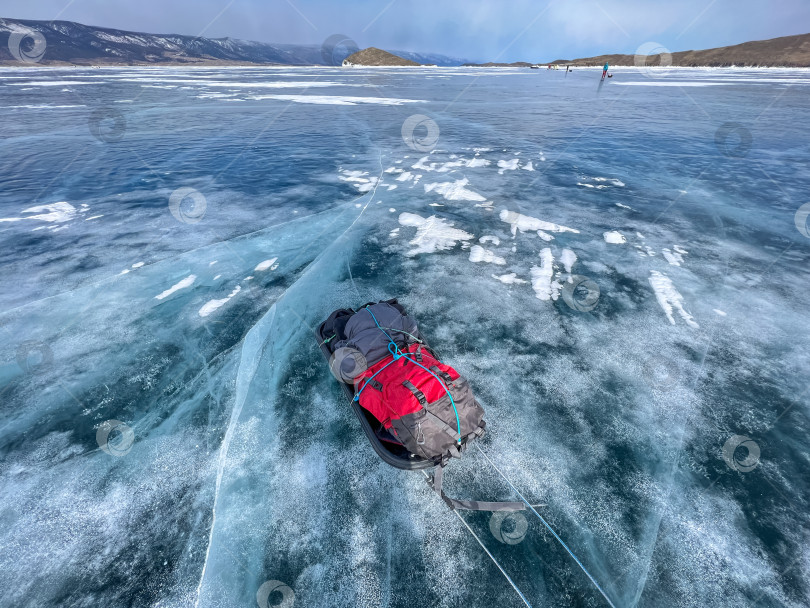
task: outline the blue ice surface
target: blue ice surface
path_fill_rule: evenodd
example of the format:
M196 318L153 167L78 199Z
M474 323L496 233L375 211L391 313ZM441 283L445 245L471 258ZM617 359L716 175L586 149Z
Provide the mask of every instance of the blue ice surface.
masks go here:
M810 201L810 74L805 70L615 69L613 78L601 84L599 70L230 68L1 69L0 74L0 231L3 274L0 362L0 606L271 606L525 606L493 558L532 606L607 606L585 575L530 511L507 518L460 512L469 529L430 491L419 473L394 470L377 459L318 350L311 330L332 310L398 296L443 358L468 377L487 412L488 436L447 470L446 490L458 498L515 500L514 485L563 538L617 606L803 606L810 603L808 579L808 266L810 243L800 206ZM422 118L412 137L402 127L415 113L436 122L438 141ZM599 289L595 305L572 286L584 277Z

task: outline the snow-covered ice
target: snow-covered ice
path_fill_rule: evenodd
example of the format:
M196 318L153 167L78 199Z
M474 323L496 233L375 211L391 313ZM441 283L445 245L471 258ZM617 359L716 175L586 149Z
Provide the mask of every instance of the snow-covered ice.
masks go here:
M521 520L447 509L418 472L398 471L379 461L322 356L312 330L334 310L395 297L416 317L431 348L468 379L486 413L487 436L446 467L445 491L461 499L515 500L519 490L570 547L616 606L810 606L803 568L810 526L804 459L809 331L807 321L809 241L794 222L802 192L810 192L806 70L619 68L598 92L599 69L579 68L568 74L513 68L370 68L163 66L82 68L0 68L3 96L0 212L3 264L0 358L0 582L6 606L147 606L155 608L255 606L265 582L293 592L295 606L524 606L487 551L534 607L609 605L535 515ZM86 126L92 105L76 95L122 111L127 131L119 143L96 140ZM402 121L417 111L435 119L442 134L431 152L414 151L401 136ZM756 143L744 158L726 156L715 140L726 119L746 124ZM199 223L179 222L168 207L171 194L193 187L208 203ZM597 287L599 296L586 310L575 304ZM282 602L277 589L265 604Z

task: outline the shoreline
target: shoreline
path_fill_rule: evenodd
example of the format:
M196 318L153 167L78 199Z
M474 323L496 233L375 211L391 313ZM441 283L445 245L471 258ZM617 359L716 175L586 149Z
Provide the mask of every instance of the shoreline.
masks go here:
M434 71L455 70L473 71L484 70L499 70L516 72L555 71L547 69L547 64L537 64L536 68L517 66L440 66L430 65L408 66L367 66L355 65L350 67L310 64L304 65L288 64L224 63L180 63L106 64L97 64L79 65L63 63L44 64L38 63L0 62L0 70L78 70L97 69L101 70L112 69L201 69L224 68L257 69L317 69L343 71L370 69L417 70L421 69ZM706 70L741 71L764 70L810 70L809 66L665 66L610 65L610 69L620 71L643 71L664 72L674 70ZM572 70L602 70L602 65L576 65L568 64ZM565 64L555 70L565 72Z

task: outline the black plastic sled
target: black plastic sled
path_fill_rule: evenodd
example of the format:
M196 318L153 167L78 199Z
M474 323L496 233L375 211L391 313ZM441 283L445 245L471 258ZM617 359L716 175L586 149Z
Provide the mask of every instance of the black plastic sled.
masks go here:
M336 377L343 390L373 449L382 460L388 464L399 469L408 470L416 470L434 467L439 463L411 453L390 433L383 427L382 423L377 420L354 399L355 393L354 386L340 380ZM316 336L321 351L329 366L333 354L329 344L325 341L328 337L323 335L324 322L317 327ZM354 313L375 302L370 302L365 305L352 311ZM422 337L424 347L434 354Z
M354 385L341 380L343 372L335 373L331 366L340 366L340 361L333 362L333 351L330 343L335 336L324 336L324 329L327 322L337 317L348 319L359 311L376 302L370 302L356 309L340 309L333 312L324 322L319 325L315 333L321 351L329 366L330 370L339 382L373 449L384 462L396 468L406 470L416 470L434 468L433 476L428 476L427 481L435 493L439 495L449 508L482 511L514 511L525 509L524 502L488 502L473 500L460 500L447 497L442 488L443 470L448 462L440 457L428 459L412 453L393 435L386 430L381 422L354 400L355 394ZM423 348L438 360L438 356L427 344L422 333L418 333ZM399 308L402 313L407 314L395 298L384 302ZM459 448L460 453L466 446L466 439L464 445Z

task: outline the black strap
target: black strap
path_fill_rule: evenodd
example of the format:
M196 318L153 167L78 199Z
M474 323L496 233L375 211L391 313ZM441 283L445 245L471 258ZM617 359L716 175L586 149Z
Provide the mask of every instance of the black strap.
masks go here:
M417 362L422 363L423 360L422 355L422 347L423 346L419 345L416 350L416 354L415 355Z
M405 380L402 384L411 391L418 401L424 407L427 402L425 395L418 389L408 380Z
M435 468L431 485L433 489L451 509L456 509L480 511L517 511L526 509L524 502L494 502L472 501L458 500L450 498L442 491L442 479L444 464Z
M430 366L430 370L434 372L437 376L441 376L445 382L448 386L452 384L453 380L449 373L445 371L440 370L436 365Z

